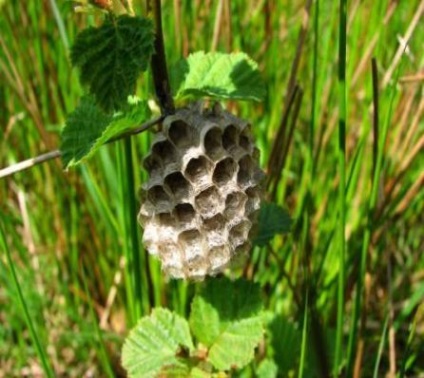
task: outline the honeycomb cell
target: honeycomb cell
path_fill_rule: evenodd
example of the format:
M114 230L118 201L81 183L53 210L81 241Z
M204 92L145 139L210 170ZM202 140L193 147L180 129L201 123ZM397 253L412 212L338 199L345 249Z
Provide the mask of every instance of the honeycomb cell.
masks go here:
M164 212L166 213L158 213L156 217L158 221L157 222L163 227L172 227L175 225L175 221L174 218L171 213L170 213Z
M236 191L238 192L233 192L227 195L224 214L227 220L231 222L234 219L243 216L245 209L245 205L248 198L242 191Z
M166 141L161 141L154 144L152 148L152 154L157 157L161 156L160 157L163 163L163 165L167 165L173 163L177 160L178 156L178 154L174 146L169 141L165 140Z
M222 145L222 132L220 128L216 126L208 130L205 135L203 140L205 152L211 160L217 160L222 157L225 152Z
M235 248L234 252L231 259L231 267L234 268L239 268L244 266L248 258L250 250L251 250L251 242L247 241Z
M239 185L243 188L244 188L248 186L250 182L252 177L254 164L251 157L249 155L245 155L244 157L240 159L238 165L239 165L239 169L237 175L237 181Z
M240 135L239 140L239 145L246 151L250 152L252 146L251 137L251 129L250 125L247 125L243 130Z
M202 187L209 182L210 178L210 173L212 168L212 164L206 157L202 155L196 158L192 158L188 163L185 170L185 175L195 186Z
M183 175L181 172L177 171L167 175L164 181L170 191L173 195L175 200L179 202L180 201L185 201L189 200L192 190L192 186Z
M212 268L213 272L218 272L230 261L231 253L230 249L228 245L221 245L210 248L208 256L211 268Z
M261 196L262 191L258 186L254 186L246 189L246 192L248 199L246 203L245 208L246 215L252 214L254 212L260 208Z
M151 176L158 175L159 175L163 168L163 166L162 159L156 154L149 154L144 160L143 165L145 169L149 172Z
M203 238L201 233L196 229L191 229L181 232L178 238L179 243L183 249L186 262L192 262L203 258L204 251Z
M207 238L208 243L209 247L225 244L227 240L226 221L225 217L221 214L217 214L211 218L204 219L203 224L203 230Z
M190 203L182 203L176 205L174 210L174 214L176 218L182 227L192 226L195 221L196 217L196 212L193 207Z
M193 134L194 130L190 125L185 122L181 120L174 120L170 125L168 130L168 134L169 138L176 147L180 149L185 149L192 145L193 138Z
M226 184L231 180L232 180L234 176L237 169L237 163L231 157L227 157L217 163L212 178L213 182L219 186L222 186Z
M230 229L229 233L230 243L234 246L232 247L236 248L246 242L250 228L251 228L251 223L249 220L245 220L237 224Z
M153 205L154 203L158 213L164 211L168 210L171 205L171 203L169 195L167 194L162 186L157 185L152 187L147 191L147 198Z
M210 218L219 213L223 210L224 206L224 202L216 187L212 186L198 194L195 199L196 210L205 218Z
M219 213L214 216L210 218L205 219L203 223L203 224L205 231L210 232L208 231L218 230L220 233L225 227L226 220L225 217L221 214Z
M230 151L234 148L238 146L238 132L237 128L233 125L230 125L226 127L222 136L222 144L225 150Z

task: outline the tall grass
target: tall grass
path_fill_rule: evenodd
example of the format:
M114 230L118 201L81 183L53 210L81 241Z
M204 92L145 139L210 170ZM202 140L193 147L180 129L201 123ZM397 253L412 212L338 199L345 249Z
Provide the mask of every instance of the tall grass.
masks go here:
M262 284L265 306L277 319L268 329L264 349L257 352L257 361L243 372L244 376L255 376L255 365L273 356L291 361L283 375L324 376L418 375L424 373L422 336L424 291L421 278L424 271L422 227L424 210L423 146L424 140L422 77L423 4L418 0L406 2L379 0L373 2L281 1L184 1L163 1L163 26L169 66L188 52L212 47L222 51L243 50L258 62L269 90L264 104L226 103L227 108L252 122L263 165L268 170L269 198L286 207L295 219L291 235L278 238L266 248L255 248L244 275ZM90 372L98 376L123 375L119 361L120 346L130 326L156 306L165 306L187 316L194 286L180 281L167 282L160 272L160 265L143 250L136 221L138 205L135 195L146 174L141 168L141 160L148 150L151 136L144 132L130 142L104 147L99 154L77 169L64 173L58 160L0 180L0 217L6 232L1 245L2 251L9 247L11 260L0 254L0 376L45 373L78 377ZM58 135L66 116L76 106L83 91L68 60L68 48L78 31L97 18L73 13L71 3L46 0L26 3L0 2L0 168L58 147ZM10 271L14 268L30 318L24 315ZM149 76L140 80L139 95L148 96L152 86ZM408 36L407 49L398 42ZM35 325L35 338L31 331L28 320Z

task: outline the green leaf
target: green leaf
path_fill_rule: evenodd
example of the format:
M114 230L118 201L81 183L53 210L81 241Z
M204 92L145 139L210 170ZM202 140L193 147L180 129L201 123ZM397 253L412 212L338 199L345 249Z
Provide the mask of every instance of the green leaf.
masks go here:
M125 106L128 96L135 93L137 79L141 72L146 70L153 52L154 28L152 21L146 18L123 15L116 18L108 17L100 27L89 27L78 34L71 50L71 60L73 65L80 68L80 79L83 84L88 85L98 104L106 111L118 110Z
M276 378L278 375L278 367L274 361L270 359L266 359L261 362L256 371L256 376L259 378Z
M186 350L187 354L194 349L193 343L191 337L188 323L184 318L163 308L155 308L150 316L142 318L126 339L122 351L122 364L131 378L144 377L142 378L156 377L161 371L174 372L178 371L184 376L183 372L188 372L189 368L185 361L176 355Z
M130 105L126 113L118 113L113 116L106 114L95 104L94 99L90 96L84 96L78 106L68 117L64 128L61 135L61 144L60 148L62 156L63 165L65 169L78 164L92 156L100 147L110 139L136 126L138 126L150 117L150 109L145 101L134 102Z
M289 372L294 369L299 360L300 354L302 333L296 325L281 315L275 315L267 327L267 331L270 341L270 346L272 346L274 353L274 360L278 367L278 372L280 376L289 376Z
M171 76L176 98L200 98L205 96L219 99L248 100L261 101L264 99L266 92L264 83L260 75L257 64L244 53L236 53L228 54L216 52L206 53L202 51L191 54L187 59L182 60L176 64L171 72Z
M259 246L263 246L267 244L276 234L289 233L291 226L291 219L289 215L286 210L274 203L268 203L264 202L261 206L258 223L258 231L254 243Z
M262 305L259 286L245 280L231 281L227 278L208 280L193 300L190 317L190 325L193 333L198 340L209 349L208 360L218 370L228 370L234 367L240 368L248 364L254 358L254 349L259 343L263 336L262 317Z

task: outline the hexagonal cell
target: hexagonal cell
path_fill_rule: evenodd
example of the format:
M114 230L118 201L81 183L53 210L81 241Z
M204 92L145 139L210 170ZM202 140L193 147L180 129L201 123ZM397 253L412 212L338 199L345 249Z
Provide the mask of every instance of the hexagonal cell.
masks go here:
M202 155L196 158L192 158L188 163L185 169L185 175L191 182L197 186L202 186L209 182L210 178L211 168L212 170L212 164L206 157Z
M158 243L158 248L159 254L161 257L162 263L166 264L167 266L169 263L176 262L180 262L180 266L181 264L181 254L179 250L179 246L174 242L171 240L167 240L165 239Z
M196 229L191 229L182 232L178 237L179 243L183 249L183 252L185 257L185 261L189 262L192 261L196 261L196 259L203 258L204 251L204 247L203 238L200 232Z
M203 230L207 238L208 243L209 247L218 245L225 244L227 237L226 224L226 220L222 214L217 214L211 218L204 220L203 225Z
M213 160L216 160L224 154L225 152L222 145L222 132L219 127L215 126L208 130L203 138L203 142L206 154Z
M195 199L196 208L204 218L210 218L219 213L223 210L224 206L224 202L217 188L212 186L198 194Z
M237 180L238 184L242 187L244 187L248 186L251 180L253 172L254 164L251 157L249 155L245 155L244 157L239 160L239 169L237 175Z
M229 262L231 253L230 248L226 245L220 245L214 247L209 250L209 255L208 253L211 269L213 270L217 270L217 271L223 267Z
M193 189L191 185L188 181L182 174L182 173L178 171L172 173L167 176L164 181L166 185L174 196L177 201L187 201Z
M175 220L171 213L165 212L163 213L157 214L156 218L158 224L163 227L174 227L175 225Z
M260 206L262 191L260 187L259 186L255 186L247 189L246 192L248 199L245 206L245 210L247 215L251 214L256 211L259 210Z
M252 224L249 220L245 220L237 224L230 229L229 234L230 243L232 244L233 248L235 248L241 245L247 241L249 232L250 229Z
M248 198L245 193L241 192L235 192L228 194L226 199L224 215L229 221L237 217L243 216L245 209L245 205Z
M245 150L250 152L250 150L252 146L251 127L250 125L246 125L243 130L240 134L239 141L239 145Z
M231 261L231 264L230 264L233 269L240 268L244 266L249 256L249 252L251 248L251 242L247 241L237 247L236 247L233 253Z
M168 134L169 138L176 147L183 149L189 147L193 142L193 128L188 124L181 120L174 120L170 125L168 129Z
M156 154L150 154L144 159L143 163L143 167L149 172L151 176L156 174L160 174L160 173L163 168L163 164L161 158Z
M213 182L220 186L224 185L234 178L234 176L237 169L237 163L230 157L228 157L218 162L214 170L213 176L212 178Z
M224 216L219 213L214 216L210 218L204 220L203 225L204 229L208 232L210 231L217 230L221 231L225 228L226 220Z
M228 125L225 129L223 134L222 137L222 144L224 148L228 151L230 151L230 150L238 145L239 137L237 128L233 125Z
M198 258L188 263L188 272L185 277L195 281L203 281L205 277L208 273L209 264L207 260L204 258Z
M157 212L166 211L168 210L171 205L171 200L169 196L165 191L163 187L159 185L156 185L152 187L147 191L147 199L156 207L157 211Z
M178 154L174 146L169 141L165 140L164 141L160 141L154 144L152 148L152 156L153 154L161 158L163 162L163 165L167 165L176 161L178 157Z
M190 203L183 203L176 205L174 209L174 214L181 226L186 227L192 225L195 221L196 217L196 213L193 207Z

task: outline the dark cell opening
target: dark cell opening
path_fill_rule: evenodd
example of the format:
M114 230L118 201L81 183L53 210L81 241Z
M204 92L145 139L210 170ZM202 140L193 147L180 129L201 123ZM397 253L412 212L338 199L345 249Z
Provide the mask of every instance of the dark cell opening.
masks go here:
M190 146L192 141L191 140L190 126L186 123L180 120L175 120L170 126L168 131L169 139L179 148L186 148Z
M218 163L215 168L213 175L213 181L218 185L224 185L232 179L237 169L237 164L231 157L227 157L219 162Z
M168 141L160 141L162 142L158 142L153 146L152 150L154 154L160 157L165 165L172 163L176 161L178 155L176 150L174 146Z
M222 143L224 148L228 151L237 146L238 144L238 133L237 128L233 125L229 125L225 130L222 136Z

